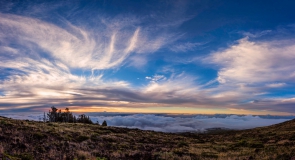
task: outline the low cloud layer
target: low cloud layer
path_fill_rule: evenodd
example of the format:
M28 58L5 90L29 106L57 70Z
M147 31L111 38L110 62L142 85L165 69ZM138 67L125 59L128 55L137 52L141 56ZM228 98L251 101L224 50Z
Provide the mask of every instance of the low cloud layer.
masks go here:
M137 128L143 130L150 130L164 132L203 132L209 129L214 128L221 128L232 129L236 130L267 126L279 123L295 118L294 116L264 116L242 115L179 115L157 114L144 114L104 113L89 113L90 117L92 121L96 123L97 121L101 124L106 119L108 126L112 126L132 128ZM0 114L0 116L4 116L16 119L25 119L32 120L41 121L43 117L43 114L14 113L10 114Z
M109 117L101 116L92 116L91 119L95 121L97 119L100 123L105 119L110 126L115 126L133 128L138 128L144 130L151 130L165 132L202 132L208 130L206 129L215 128L240 129L248 129L258 127L266 126L274 124L283 122L290 119L265 119L258 116L254 116L250 115L244 116L230 115L222 118L218 117L210 117L201 115L197 115L193 117L185 118L187 117L170 117L169 115L163 116L164 115L142 114L133 114L135 115L121 116L107 116Z

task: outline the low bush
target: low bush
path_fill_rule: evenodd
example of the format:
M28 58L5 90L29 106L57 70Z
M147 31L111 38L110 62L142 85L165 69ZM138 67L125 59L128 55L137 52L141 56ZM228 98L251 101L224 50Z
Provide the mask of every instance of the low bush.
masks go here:
M75 140L78 142L82 142L89 139L89 137L87 136L82 135L78 136Z

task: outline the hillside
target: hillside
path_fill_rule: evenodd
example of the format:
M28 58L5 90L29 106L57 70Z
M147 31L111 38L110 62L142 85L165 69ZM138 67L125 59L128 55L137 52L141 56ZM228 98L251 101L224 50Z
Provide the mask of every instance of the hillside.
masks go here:
M239 131L217 131L204 134L196 133L187 133L177 134L156 132L114 127L107 127L91 124L69 123L45 123L33 121L17 120L0 117L0 152L11 159L50 159L54 160L59 159L188 159L268 159L295 159L295 120L293 120L271 126Z

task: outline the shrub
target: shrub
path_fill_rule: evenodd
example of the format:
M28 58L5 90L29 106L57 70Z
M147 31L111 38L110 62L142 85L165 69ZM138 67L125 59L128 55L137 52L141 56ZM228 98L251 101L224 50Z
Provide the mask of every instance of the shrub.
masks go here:
M48 126L54 126L54 124L52 123L47 123Z
M173 153L179 156L181 156L186 152L184 150L180 149L173 149Z
M107 122L104 120L102 124L102 126L107 126Z
M34 160L34 158L31 154L25 153L23 155L22 153L19 157L23 160Z
M80 151L79 151L78 150L77 155L78 160L85 160L90 157L92 156L88 153L90 152Z
M97 141L99 139L99 135L98 134L95 134L91 135L91 140L93 141Z
M6 121L5 120L1 120L0 123L0 124L5 125L6 123Z
M247 142L244 140L240 140L239 142L234 145L237 147L246 147L247 146Z
M295 135L292 135L289 139L290 141L294 141L295 139Z
M210 152L202 152L201 155L202 157L207 158L212 158L217 159L218 157L219 156L214 153Z
M35 139L40 140L47 137L47 136L41 133L37 132L38 133L34 133L33 136Z
M180 147L189 146L187 142L184 141L180 141L177 146Z
M285 153L283 154L277 155L276 160L285 160L293 158L289 155Z
M82 142L89 139L89 138L90 137L81 135L79 136L78 136L76 140L79 142Z
M248 147L255 148L263 148L265 146L261 143L252 143L248 145L250 146Z

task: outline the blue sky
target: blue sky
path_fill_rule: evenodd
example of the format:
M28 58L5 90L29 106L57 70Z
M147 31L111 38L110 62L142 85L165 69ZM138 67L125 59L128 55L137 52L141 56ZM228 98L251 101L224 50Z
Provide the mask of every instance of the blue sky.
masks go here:
M32 1L11 1L5 0L0 2L0 112L19 112L46 111L53 105L59 108L71 107L72 111L83 112L97 112L106 111L110 112L165 113L189 113L212 114L218 113L237 114L268 114L287 115L295 113L295 25L294 8L295 2L289 1L221 1L217 0L207 1L138 1Z

